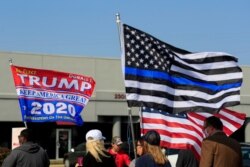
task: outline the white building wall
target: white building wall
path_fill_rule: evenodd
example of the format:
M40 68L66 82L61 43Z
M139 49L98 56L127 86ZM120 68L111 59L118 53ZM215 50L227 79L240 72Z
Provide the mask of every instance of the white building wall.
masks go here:
M4 52L0 52L0 121L21 121L21 115L13 80L9 64L9 59L12 58L13 64L19 66L38 68L68 72L90 76L94 78L96 82L96 87L89 103L82 113L85 122L98 122L100 116L128 116L127 105L125 101L124 90L125 90L121 68L121 63L120 59L113 59L81 57L47 55L35 54L20 53ZM250 67L246 66L242 66L244 78L241 93L241 105L230 108L237 111L246 113L249 118L250 116ZM138 108L133 108L132 113L133 115L138 116ZM246 134L246 139L250 139L250 132Z

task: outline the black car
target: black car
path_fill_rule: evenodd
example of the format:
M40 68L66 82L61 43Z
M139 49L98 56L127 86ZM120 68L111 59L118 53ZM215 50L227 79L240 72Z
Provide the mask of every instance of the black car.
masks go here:
M86 153L86 147L85 143L82 143L80 144L74 148L69 152L64 155L64 166L67 167L75 167L75 166L77 162L82 160L82 157L83 159Z
M243 167L250 167L250 143L241 143L241 147L243 162Z

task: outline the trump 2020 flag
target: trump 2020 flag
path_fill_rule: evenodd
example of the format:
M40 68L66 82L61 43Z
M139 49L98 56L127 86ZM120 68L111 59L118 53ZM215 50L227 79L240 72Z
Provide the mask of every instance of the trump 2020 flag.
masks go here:
M122 59L127 101L129 107L137 106L138 107L144 107L142 106L168 111L169 113L192 112L204 111L214 113L218 111L223 107L238 105L240 101L240 89L242 82L242 70L237 64L237 58L229 54L221 52L204 52L194 53L174 47L142 31L124 24L122 26Z
M16 66L11 65L11 68L17 93L19 100L20 107L22 114L23 121L28 122L53 122L57 121L70 122L74 123L78 125L82 125L83 121L80 114L83 109L87 104L93 92L95 86L95 82L93 78L81 75L69 73L60 72L56 71L31 68L22 67Z

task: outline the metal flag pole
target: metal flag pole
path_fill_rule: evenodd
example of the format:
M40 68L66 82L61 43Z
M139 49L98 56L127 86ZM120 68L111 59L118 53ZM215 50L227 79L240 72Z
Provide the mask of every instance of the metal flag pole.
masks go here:
M13 63L12 62L12 58L10 58L9 61L10 67Z
M133 122L132 115L132 111L131 107L128 107L129 120L130 122L131 130L132 140L134 152L135 160L137 157L136 151L135 138L134 131ZM116 21L118 29L119 42L120 46L120 50L122 51L122 47L121 34L121 24L120 15L118 12L116 15Z
M132 116L132 110L129 106L128 111L130 120L131 128L132 140L134 152L135 159L137 159L136 149L135 140L134 130Z
M122 46L121 37L121 24L120 15L118 12L116 15L116 20L118 31L119 42L120 46L120 50L122 50Z
M12 66L13 65L12 58L9 58L9 65ZM28 122L24 121L25 128L27 129L27 123Z

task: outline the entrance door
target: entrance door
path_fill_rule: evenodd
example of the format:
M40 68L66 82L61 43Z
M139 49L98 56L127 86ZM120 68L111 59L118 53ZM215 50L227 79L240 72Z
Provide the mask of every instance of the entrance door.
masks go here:
M71 129L56 129L56 159L62 159L65 153L69 152L71 147Z

